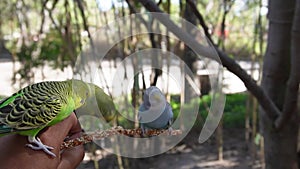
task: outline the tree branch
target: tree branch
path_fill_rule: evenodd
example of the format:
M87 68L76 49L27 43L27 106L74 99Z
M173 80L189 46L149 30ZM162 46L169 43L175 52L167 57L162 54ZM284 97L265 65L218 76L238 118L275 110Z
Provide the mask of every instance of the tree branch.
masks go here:
M40 27L39 34L42 34L43 32L43 28L45 21L45 12L44 14L46 7L46 6L49 0L46 0L42 2L42 6L41 13L42 17L41 15L42 18Z
M217 51L222 65L241 79L247 88L256 98L262 107L265 111L268 117L274 122L280 114L279 110L271 99L267 96L265 92L261 87L257 85L256 81L243 69L232 59L225 53L219 49L215 48ZM164 25L174 34L181 40L195 50L195 52L206 57L216 60L220 63L217 59L213 57L214 50L203 46L200 44L192 37L181 29L172 21L166 16L161 15L158 17L154 16L158 20ZM164 13L156 5L152 0L139 0L147 10L151 12L155 12ZM278 127L274 125L275 129Z
M53 4L52 5L51 9L47 8L47 6L45 6L45 8L48 12L50 19L52 22L56 30L60 32L59 33L61 34L62 37L61 27L59 26L58 25L53 17L52 13L56 6L58 2L58 0L54 0Z
M205 22L203 17L201 13L198 11L196 6L194 2L190 0L186 0L186 1L191 8L193 12L198 19L200 24L204 31L204 33L209 40L214 46L215 44L212 39L211 36L210 32L209 34L209 29Z
M83 20L83 27L86 32L87 32L89 40L90 40L90 45L91 43L92 47L94 47L94 43L92 39L92 36L89 30L88 23L87 25L87 20L85 15L85 11L84 7L82 3L82 0L75 0L75 2L76 2L80 12L82 20Z
M128 5L129 9L131 14L133 14L137 13L135 9L130 2L130 0L125 0ZM139 16L138 17L143 24L144 24L147 29L148 29L148 25L146 21L145 21L143 17Z

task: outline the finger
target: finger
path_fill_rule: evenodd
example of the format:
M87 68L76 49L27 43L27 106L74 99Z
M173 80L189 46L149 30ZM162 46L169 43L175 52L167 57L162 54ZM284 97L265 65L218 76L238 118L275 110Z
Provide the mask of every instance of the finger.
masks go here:
M75 119L77 120L70 130L68 134L69 138L72 139L80 137L82 134L82 129L80 124L78 120L79 119Z
M81 145L76 147L64 150L62 154L61 155L61 161L58 166L58 169L73 169L77 167L83 159L84 157L84 147Z
M63 141L70 131L75 131L78 127L78 121L75 115L71 114L70 116L61 122L39 133L39 137L44 144L49 146L54 147L53 154L54 152L57 156L55 159L50 157L42 151L36 151L24 146L27 142L27 138L23 136L17 135L9 135L1 137L0 142L0 147L1 151L0 156L0 168L32 168L33 165L36 168L45 168L46 165L49 168L56 168L61 163L61 159L67 159L71 160L72 159L76 161L71 161L74 165L78 165L82 159L83 153L83 148L81 147L77 148L78 155L72 157L66 158L68 153L64 154L64 158L59 158L60 145L61 145ZM18 163L16 163L14 159L17 159Z
M83 145L72 148L63 150L63 151L61 155L61 159L58 168L61 169L77 168L75 167L78 166L83 159L84 157L84 147L82 146ZM72 119L74 120L72 124L73 124L68 133L69 139L72 139L80 137L82 133L82 130L80 124L75 115L76 114L73 114L75 118Z
M60 122L55 125L49 127L44 131L40 134L40 138L44 144L48 145L49 146L54 147L54 150L52 150L57 156L58 157L60 149L60 146L63 142L66 137L73 129L77 129L79 124L77 118L73 112L71 115L64 120Z

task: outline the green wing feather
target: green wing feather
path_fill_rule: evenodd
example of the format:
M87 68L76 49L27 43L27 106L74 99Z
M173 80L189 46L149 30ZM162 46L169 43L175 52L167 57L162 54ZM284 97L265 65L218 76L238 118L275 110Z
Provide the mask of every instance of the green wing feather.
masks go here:
M66 101L67 100L60 96L59 88L60 89L64 88L62 84L61 87L58 87L59 82L43 82L41 83L33 84L21 90L10 97L4 100L0 104L0 135L7 134L13 132L22 133L22 131L27 131L33 129L39 129L35 130L34 134L43 128L47 126L50 122L54 120L56 116L60 113ZM26 135L31 132L24 132Z

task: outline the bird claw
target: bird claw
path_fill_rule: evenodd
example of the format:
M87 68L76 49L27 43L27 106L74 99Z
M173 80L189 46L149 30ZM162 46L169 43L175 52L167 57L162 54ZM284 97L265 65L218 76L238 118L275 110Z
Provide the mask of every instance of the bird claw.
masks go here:
M168 129L168 134L171 135L172 135L173 129L174 128L170 127Z
M53 157L57 157L56 156L53 152L49 151L54 149L54 148L50 146L48 146L42 143L40 139L38 138L32 137L28 137L28 140L30 144L26 144L27 147L29 147L34 150L42 150L47 154Z
M146 130L142 130L141 135L141 137L146 137L147 135L147 131Z

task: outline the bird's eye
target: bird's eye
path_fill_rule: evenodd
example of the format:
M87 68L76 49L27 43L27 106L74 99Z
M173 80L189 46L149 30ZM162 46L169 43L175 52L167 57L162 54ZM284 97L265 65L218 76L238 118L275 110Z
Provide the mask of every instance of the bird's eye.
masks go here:
M89 94L87 90L86 92L86 96L87 98Z

